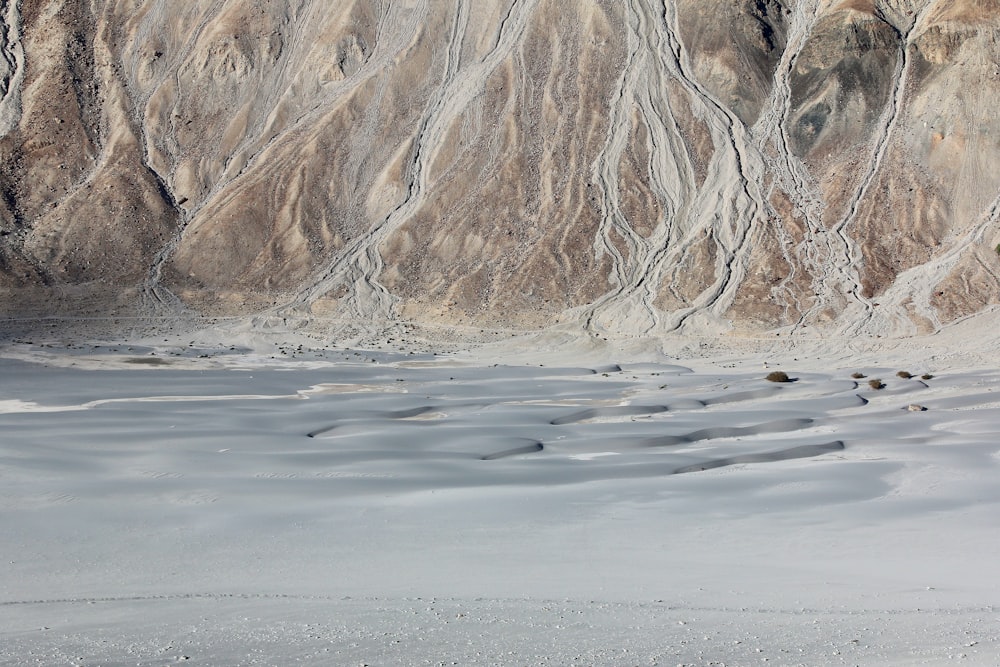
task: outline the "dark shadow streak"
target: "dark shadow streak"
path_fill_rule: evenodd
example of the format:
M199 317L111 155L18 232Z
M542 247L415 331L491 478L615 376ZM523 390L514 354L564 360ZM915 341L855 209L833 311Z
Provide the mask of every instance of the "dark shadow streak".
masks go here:
M767 433L779 433L800 430L808 427L815 422L812 418L778 420L757 425L744 427L715 427L703 429L681 435L671 435L649 438L642 441L640 445L650 447L673 446L714 439L757 435Z
M541 452L545 448L541 442L536 442L528 445L482 456L481 460L485 461L496 460L517 455Z
M753 463L764 463L813 457L832 452L844 450L845 446L841 440L824 444L800 446L794 448L772 452L752 454L716 459L676 469L673 474L680 474L704 471L733 465Z

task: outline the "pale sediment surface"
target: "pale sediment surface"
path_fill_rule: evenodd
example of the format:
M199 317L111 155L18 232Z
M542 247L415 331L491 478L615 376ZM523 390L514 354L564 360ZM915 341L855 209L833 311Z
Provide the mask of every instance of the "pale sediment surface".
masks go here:
M313 663L606 664L994 664L999 635L996 572L1000 317L1000 115L1000 7L995 0L580 0L169 2L0 2L0 663L13 664ZM796 381L770 384L763 376L780 367Z
M0 581L0 660L5 664L277 664L713 664L991 664L1000 647L1000 593L996 579L1000 401L997 369L885 365L835 367L816 360L782 360L794 383L770 383L763 378L777 363L766 358L547 364L378 352L287 350L285 355L249 351L105 345L69 350L15 345L0 363L0 502L5 546Z

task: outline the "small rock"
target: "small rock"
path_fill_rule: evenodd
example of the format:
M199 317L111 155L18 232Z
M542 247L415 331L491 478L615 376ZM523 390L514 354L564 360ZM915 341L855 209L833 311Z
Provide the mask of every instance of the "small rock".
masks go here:
M910 404L907 409L911 412L920 412L928 410L926 407L916 404Z

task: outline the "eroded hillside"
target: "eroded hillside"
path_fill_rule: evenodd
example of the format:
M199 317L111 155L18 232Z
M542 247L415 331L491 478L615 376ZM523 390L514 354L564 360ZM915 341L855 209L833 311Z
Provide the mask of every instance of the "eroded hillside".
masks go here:
M0 0L0 285L7 314L170 314L186 311L327 319L334 326L396 321L520 328L564 323L597 333L628 335L708 327L902 335L929 331L1000 302L1000 114L1000 3L996 0L580 0L340 1Z

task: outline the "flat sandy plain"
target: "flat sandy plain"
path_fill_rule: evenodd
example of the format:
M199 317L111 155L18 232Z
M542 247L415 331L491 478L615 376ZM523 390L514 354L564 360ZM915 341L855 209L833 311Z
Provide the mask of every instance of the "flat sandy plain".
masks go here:
M77 344L37 341L5 344L0 359L0 663L12 665L316 664L603 665L889 665L994 664L1000 652L1000 369L927 353L911 342L882 355L722 354L691 343L671 356L612 349L541 354L533 341L444 355L257 346ZM763 378L779 366L795 380L778 385Z

